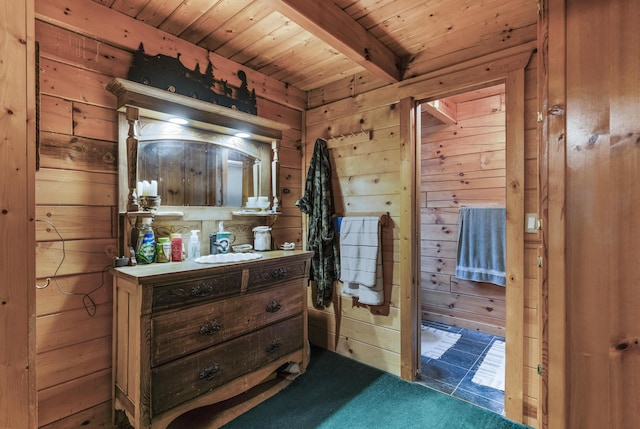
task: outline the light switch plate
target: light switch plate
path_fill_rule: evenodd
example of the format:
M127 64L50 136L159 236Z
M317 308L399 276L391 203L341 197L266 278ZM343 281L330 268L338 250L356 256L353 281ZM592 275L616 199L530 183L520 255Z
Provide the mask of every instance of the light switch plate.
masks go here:
M532 233L534 234L538 232L538 226L539 224L538 219L538 215L535 213L527 213L525 216L525 232L528 233Z

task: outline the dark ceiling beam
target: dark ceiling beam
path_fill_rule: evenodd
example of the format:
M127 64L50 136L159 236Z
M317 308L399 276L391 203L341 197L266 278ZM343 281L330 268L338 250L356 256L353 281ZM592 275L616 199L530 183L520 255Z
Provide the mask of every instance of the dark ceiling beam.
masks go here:
M274 9L337 50L355 62L379 77L391 83L399 82L401 78L402 59L393 52L331 1L307 0L263 0Z

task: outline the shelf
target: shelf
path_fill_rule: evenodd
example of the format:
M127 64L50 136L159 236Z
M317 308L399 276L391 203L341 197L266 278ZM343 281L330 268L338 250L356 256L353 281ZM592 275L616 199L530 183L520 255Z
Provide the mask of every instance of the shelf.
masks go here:
M128 216L138 216L159 217L184 217L184 212L180 211L133 211L124 213Z
M128 80L116 78L106 87L109 91L117 96L117 107L122 111L125 106L131 106L141 109L142 116L165 120L170 116L180 116L189 119L193 126L205 129L216 130L225 134L233 135L239 131L247 132L252 135L252 139L269 142L275 139L282 140L282 131L290 129L291 126L254 115L171 92Z
M234 211L231 213L235 216L257 217L277 216L281 214L281 212L259 211L255 211L242 210L238 211Z

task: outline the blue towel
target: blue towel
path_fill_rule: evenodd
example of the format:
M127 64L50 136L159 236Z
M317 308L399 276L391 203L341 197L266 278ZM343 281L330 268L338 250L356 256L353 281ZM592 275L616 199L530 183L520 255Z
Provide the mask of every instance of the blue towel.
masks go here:
M458 232L458 242L456 264L456 277L469 280L493 283L502 286L506 286L506 208L464 207L460 209Z

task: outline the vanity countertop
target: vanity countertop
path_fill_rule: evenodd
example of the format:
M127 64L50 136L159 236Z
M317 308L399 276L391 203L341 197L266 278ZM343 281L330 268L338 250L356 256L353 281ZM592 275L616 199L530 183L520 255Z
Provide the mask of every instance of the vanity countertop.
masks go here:
M279 259L301 257L303 259L314 252L303 250L272 250L274 251L255 252L261 254L262 258L252 260L211 264L194 262L189 260L180 262L156 263L146 265L140 264L133 266L129 266L113 268L114 274L119 277L125 277L137 282L152 281L157 278L176 277L184 276L185 274L194 275L206 275L215 271L224 271L228 269L236 269L240 265L253 265L263 263L275 262Z

